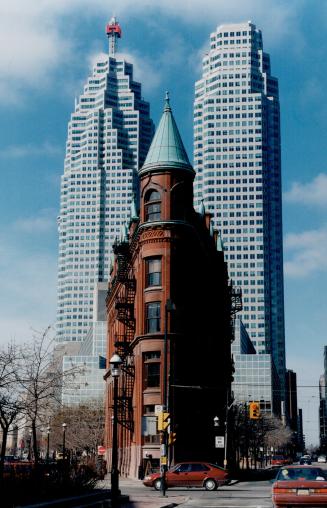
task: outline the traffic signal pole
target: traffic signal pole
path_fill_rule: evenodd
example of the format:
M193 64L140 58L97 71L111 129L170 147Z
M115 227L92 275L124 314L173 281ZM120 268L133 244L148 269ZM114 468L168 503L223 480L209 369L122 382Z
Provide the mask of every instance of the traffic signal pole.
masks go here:
M164 324L164 349L163 382L163 403L164 411L169 412L168 403L168 389L167 384L168 378L167 374L168 368L168 299L165 303ZM166 429L162 429L161 440L161 455L160 459L161 463L161 492L163 497L167 496L166 495L166 476L168 457L167 449L168 445L168 441L167 436L168 434Z

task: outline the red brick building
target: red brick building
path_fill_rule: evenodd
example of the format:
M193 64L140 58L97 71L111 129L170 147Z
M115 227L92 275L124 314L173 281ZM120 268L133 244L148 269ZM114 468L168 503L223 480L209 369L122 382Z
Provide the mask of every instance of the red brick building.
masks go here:
M168 404L170 416L170 432L176 433L176 442L169 447L170 462L188 459L217 460L217 451L214 447L213 417L217 416L224 422L226 402L232 376L232 367L230 347L232 337L231 318L231 295L221 241L216 232L212 230L210 215L203 208L198 214L193 207L193 182L195 174L186 153L167 98L164 111L146 160L140 171L140 211L138 217L133 206L129 225L123 229L120 240L116 242L107 302L108 320L107 359L117 352L124 361L119 382L118 415L119 469L122 475L137 477L150 463L154 467L159 466L160 452L160 437L156 427L156 406ZM106 445L110 465L112 406L112 390L113 382L108 363L106 409Z

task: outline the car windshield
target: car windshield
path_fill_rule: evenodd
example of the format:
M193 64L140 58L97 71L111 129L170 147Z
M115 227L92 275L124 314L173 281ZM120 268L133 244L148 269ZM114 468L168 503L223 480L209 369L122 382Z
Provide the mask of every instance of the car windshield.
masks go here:
M317 476L318 477L326 478L325 477L323 470L318 468L297 468L282 468L279 472L276 479L278 481L284 481L304 479L307 480L316 480Z

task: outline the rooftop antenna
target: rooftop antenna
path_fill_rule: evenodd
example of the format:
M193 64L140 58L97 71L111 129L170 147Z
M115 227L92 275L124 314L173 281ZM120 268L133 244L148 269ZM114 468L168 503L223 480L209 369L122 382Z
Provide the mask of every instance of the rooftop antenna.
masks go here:
M110 20L106 26L106 30L107 36L109 40L109 56L115 56L117 44L117 39L122 37L121 36L121 28L114 15Z

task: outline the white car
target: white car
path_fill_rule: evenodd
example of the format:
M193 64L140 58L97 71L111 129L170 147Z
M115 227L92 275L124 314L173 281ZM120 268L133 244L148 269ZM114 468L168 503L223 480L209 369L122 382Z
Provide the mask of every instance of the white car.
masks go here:
M319 456L318 457L317 462L320 463L326 463L326 457L325 455L321 455Z

